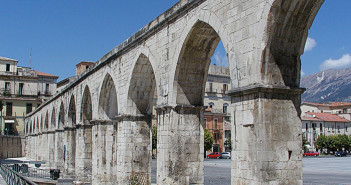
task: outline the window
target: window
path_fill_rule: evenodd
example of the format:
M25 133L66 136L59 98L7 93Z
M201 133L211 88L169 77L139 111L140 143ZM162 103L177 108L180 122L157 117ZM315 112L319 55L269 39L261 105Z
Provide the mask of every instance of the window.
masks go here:
M214 120L214 129L218 129L218 119L216 117Z
M228 91L228 85L227 84L223 84L223 85L222 93L226 93L224 92Z
M345 128L346 132L348 132L348 127L346 125Z
M214 103L212 101L210 104L209 102L209 107L211 111L212 113L214 108Z
M12 104L13 103L10 102L6 103L6 116L12 116Z
M308 123L306 123L305 129L306 127L306 132L308 132Z
M227 112L228 104L226 102L223 106L223 113L226 114L227 114Z
M209 83L209 92L213 92L213 83Z
M19 83L19 93L18 91L19 95L21 95L23 94L23 91L24 83Z
M204 123L206 129L207 127L207 118L204 118Z
M31 111L32 113L32 105L33 104L30 103L26 104L26 114L30 113Z
M321 122L320 125L320 132L323 132L323 127Z
M86 66L86 69L90 68L88 67L90 66Z
M45 89L45 94L48 95L49 91L49 84L46 84Z
M5 82L5 91L10 91L10 82Z
M337 126L338 132L339 134L340 132L340 125Z
M9 72L10 70L10 64L6 64L6 71Z
M216 132L214 134L214 140L219 140L219 134L220 133Z
M347 113L347 109L345 107L343 110L343 113Z

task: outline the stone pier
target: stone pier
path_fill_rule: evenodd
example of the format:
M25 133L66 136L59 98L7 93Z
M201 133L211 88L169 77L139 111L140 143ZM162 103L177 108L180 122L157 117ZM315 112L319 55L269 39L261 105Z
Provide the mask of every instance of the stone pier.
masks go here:
M203 107L184 107L179 105L174 107L158 107L157 110L158 117L157 140L157 184L204 184L204 142L203 113Z

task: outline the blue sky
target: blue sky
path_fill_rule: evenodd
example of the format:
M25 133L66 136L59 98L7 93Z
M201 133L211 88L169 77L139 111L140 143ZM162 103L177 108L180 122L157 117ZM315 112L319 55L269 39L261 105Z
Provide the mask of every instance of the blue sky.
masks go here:
M0 0L0 56L11 58L19 60L19 66L29 66L29 60L30 48L32 48L32 54L31 67L40 71L61 76L59 80L75 75L75 65L81 61L96 61L153 19L177 2L177 0L150 0L146 1L136 0L125 1L119 0L107 0L103 1L91 0L76 0L72 1L64 0L32 0L28 1L8 0ZM326 0L311 28L306 50L302 58L302 70L304 75L312 74L328 68L343 68L351 66L351 21L350 0ZM218 65L227 65L224 48L220 45L211 60Z

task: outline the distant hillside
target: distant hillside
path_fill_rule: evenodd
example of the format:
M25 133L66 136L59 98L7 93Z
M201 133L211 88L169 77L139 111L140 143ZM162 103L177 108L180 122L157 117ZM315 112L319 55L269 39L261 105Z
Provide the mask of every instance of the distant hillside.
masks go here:
M347 102L351 102L351 67L346 69L332 69L311 75L303 77L301 80L301 87L305 87L307 90L302 96L302 102L325 102L332 101L336 102L338 101Z

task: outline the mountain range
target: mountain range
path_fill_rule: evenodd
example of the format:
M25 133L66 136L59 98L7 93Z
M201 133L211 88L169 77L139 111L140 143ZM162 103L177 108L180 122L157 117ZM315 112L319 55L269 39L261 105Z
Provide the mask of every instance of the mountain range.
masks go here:
M302 96L302 102L312 102L316 103L327 102L351 102L351 67L346 69L331 69L314 74L302 77L300 86L306 88L305 92Z

